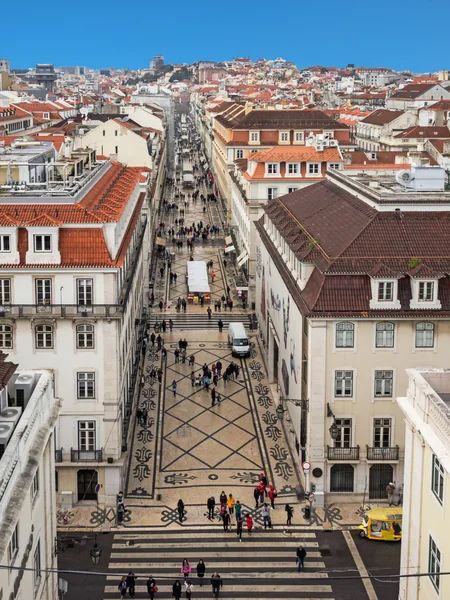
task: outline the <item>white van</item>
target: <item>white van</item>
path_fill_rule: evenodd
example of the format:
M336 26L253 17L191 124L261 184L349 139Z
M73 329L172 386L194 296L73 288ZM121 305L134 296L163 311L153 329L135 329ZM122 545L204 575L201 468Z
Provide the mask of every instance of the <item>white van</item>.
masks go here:
M228 343L231 347L233 356L250 356L250 347L248 337L243 323L237 322L230 322L228 329Z

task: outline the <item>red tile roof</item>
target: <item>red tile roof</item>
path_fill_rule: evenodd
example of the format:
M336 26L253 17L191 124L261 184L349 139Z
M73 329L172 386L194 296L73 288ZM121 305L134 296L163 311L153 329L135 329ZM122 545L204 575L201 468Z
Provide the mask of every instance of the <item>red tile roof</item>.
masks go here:
M406 139L422 139L435 138L450 138L450 128L443 126L438 127L430 126L413 126L402 132L396 135L395 138Z

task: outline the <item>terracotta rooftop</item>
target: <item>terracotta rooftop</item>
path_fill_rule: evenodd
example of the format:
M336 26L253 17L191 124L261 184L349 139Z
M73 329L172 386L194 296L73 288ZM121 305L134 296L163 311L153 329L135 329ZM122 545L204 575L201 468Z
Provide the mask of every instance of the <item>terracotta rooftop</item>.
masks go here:
M248 160L259 162L283 162L324 161L342 161L338 148L334 147L330 148L325 148L322 152L318 152L313 146L276 146L251 154Z
M283 110L257 109L245 114L241 114L235 118L230 120L224 115L220 115L216 117L217 121L226 127L243 130L280 129L284 128L291 129L302 129L306 128L335 130L336 129L348 129L348 127L332 119L322 111L305 109L306 110Z
M382 125L390 123L404 114L404 111L399 111L382 109L378 109L370 114L360 121L361 123L365 124Z
M450 128L443 126L438 127L430 126L414 126L396 135L395 138L406 139L417 139L421 138L425 139L432 138L450 138Z

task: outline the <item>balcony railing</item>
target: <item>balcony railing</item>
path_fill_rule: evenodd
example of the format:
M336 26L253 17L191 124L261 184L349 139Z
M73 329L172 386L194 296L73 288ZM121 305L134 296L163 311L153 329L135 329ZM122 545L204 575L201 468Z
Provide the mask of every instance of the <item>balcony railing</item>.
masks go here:
M371 447L367 446L367 460L380 461L395 461L399 460L399 447L398 445L394 447Z
M102 462L103 458L103 454L102 450L77 450L71 449L71 462Z
M55 449L55 462L58 463L64 462L63 461L63 448L59 448L61 449Z
M327 456L328 460L343 461L352 461L359 460L359 452L360 448L359 446L353 447L333 447L327 446Z
M0 306L0 318L31 318L41 316L68 318L83 318L90 317L112 319L122 318L124 310L123 304L112 304L102 305L98 304L90 305L45 304L4 304Z

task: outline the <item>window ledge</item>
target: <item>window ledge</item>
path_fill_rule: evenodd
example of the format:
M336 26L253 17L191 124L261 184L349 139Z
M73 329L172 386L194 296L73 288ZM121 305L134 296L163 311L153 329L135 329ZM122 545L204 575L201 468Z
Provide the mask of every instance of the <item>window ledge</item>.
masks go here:
M410 309L419 309L430 310L436 309L434 310L439 310L442 308L441 303L440 301L434 302L415 302L411 301L410 305Z
M388 310L397 309L401 309L401 305L399 300L390 301L386 302L382 302L375 300L371 300L369 305L370 309L374 309L381 310L385 309Z

